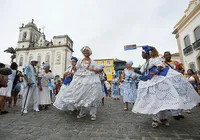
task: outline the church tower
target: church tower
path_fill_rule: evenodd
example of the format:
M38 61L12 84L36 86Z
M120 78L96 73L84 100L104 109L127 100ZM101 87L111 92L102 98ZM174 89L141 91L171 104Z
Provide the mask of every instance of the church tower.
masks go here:
M39 28L39 31L35 23L34 24L34 20L32 18L32 22L30 22L24 26L24 24L22 24L22 26L18 29L20 29L19 32L18 46L17 47L18 49L22 49L25 48L23 49L31 48L39 45L37 43L38 41L41 33Z

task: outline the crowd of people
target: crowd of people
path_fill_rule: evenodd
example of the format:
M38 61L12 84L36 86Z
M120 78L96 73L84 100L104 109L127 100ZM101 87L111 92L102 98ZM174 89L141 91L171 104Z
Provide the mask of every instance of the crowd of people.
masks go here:
M128 111L130 107L130 104L133 105L132 112L141 114L152 115L152 127L158 127L159 124L170 125L167 118L170 111L175 120L183 119L182 111L184 110L188 112L200 103L200 97L198 94L200 90L200 81L198 76L192 69L188 69L186 74L182 64L181 64L176 61L172 61L170 52L164 52L164 59L159 57L158 52L155 47L147 46L142 46L142 56L146 61L139 70L133 69L133 61L127 61L126 67L118 78L114 72L113 77L110 83L108 83L106 74L104 72L104 65L98 66L96 62L91 59L92 51L90 47L86 46L81 49L83 56L82 60L75 57L71 57L71 66L68 67L63 76L62 80L58 80L55 84L53 75L50 69L50 64L45 64L41 72L37 72L35 67L38 61L36 59L32 59L30 65L24 68L23 72L17 71L18 65L14 62L12 63L9 70L5 73L5 68L1 69L4 73L0 72L2 78L8 77L7 87L4 85L0 90L0 110L1 114L9 113L5 109L5 102L8 101L8 106L12 107L12 98L14 102L13 106L16 106L17 98L19 93L23 95L22 102L22 114L28 113L28 106L31 98L33 98L33 109L36 113L43 109L48 109L48 107L52 102L55 107L60 110L78 113L77 118L79 119L88 115L90 115L92 121L97 119L97 109L100 104L104 105L105 97L111 97L115 100L120 100L121 95L123 98L123 102L125 106L124 111ZM52 97L55 93L56 97L54 103Z

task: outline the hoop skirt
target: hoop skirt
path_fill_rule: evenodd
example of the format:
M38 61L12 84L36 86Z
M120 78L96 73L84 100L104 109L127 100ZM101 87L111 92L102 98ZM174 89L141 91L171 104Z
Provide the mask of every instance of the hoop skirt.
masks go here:
M157 75L153 76L152 78L146 81L140 81L138 87L137 94L137 98L134 106L132 110L132 112L136 113L147 114L156 114L161 111L167 110L171 110L184 109L184 110L191 109L197 105L200 101L200 97L189 82L184 78L182 74L172 69L169 69L166 75L167 76ZM152 59L152 57L149 62L149 68L153 67L154 66L163 66L164 68L163 62L156 58Z
M56 97L56 99L53 105L57 108L61 110L70 111L72 111L76 109L80 109L82 107L98 107L101 101L102 97L102 89L100 80L99 75L87 69L88 65L83 63L82 64L82 60L79 60L77 64L77 71L74 75L73 79L69 86L61 89L61 94L59 93ZM95 68L97 68L97 66L96 62L92 61L90 67Z

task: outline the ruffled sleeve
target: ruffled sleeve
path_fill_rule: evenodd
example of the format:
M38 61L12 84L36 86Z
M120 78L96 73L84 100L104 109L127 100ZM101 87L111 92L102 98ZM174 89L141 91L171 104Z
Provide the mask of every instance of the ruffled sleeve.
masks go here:
M162 59L158 57L156 58L151 58L150 60L150 64L153 66L160 67L158 66L165 67L165 64L164 66Z
M81 66L82 59L78 59L78 61L76 65L76 68L77 70L80 69L80 64Z
M26 75L27 76L29 72L30 74L31 70L30 66L26 66L28 67L25 67L24 71L24 75Z

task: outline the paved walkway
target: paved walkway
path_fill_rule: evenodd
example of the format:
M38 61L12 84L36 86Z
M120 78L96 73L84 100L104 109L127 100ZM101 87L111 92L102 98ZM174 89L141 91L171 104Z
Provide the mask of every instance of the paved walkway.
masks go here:
M71 115L65 112L58 110L52 106L48 110L44 110L38 113L33 112L29 108L29 114L25 114L24 116L21 116L20 111L20 99L19 102L18 107L8 109L10 113L0 116L0 140L200 140L200 106L194 109L191 114L184 114L186 118L176 122L173 118L169 117L170 123L170 127L162 126L156 129L151 127L151 116L139 115L133 114L130 110L126 112L122 110L124 107L122 101L115 101L110 98L105 100L105 106L99 107L97 119L96 121L90 121L90 117L87 117L80 120L76 119L76 115Z

